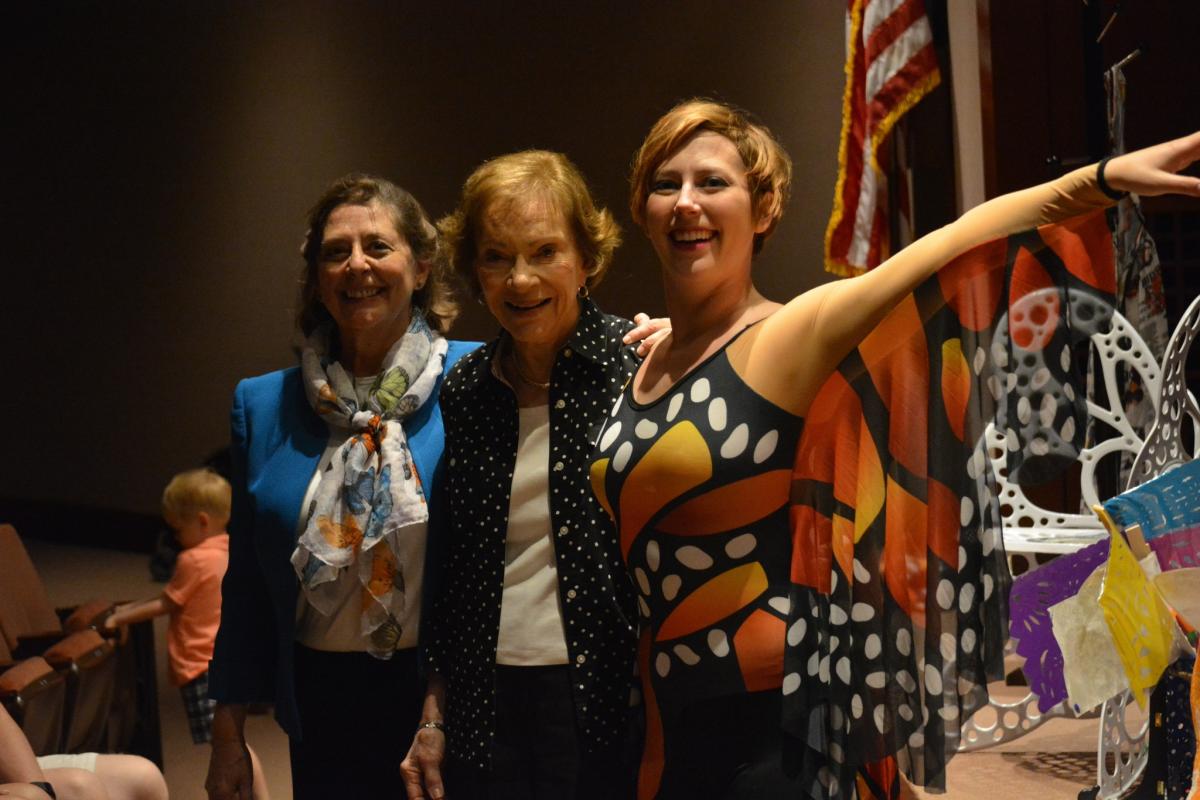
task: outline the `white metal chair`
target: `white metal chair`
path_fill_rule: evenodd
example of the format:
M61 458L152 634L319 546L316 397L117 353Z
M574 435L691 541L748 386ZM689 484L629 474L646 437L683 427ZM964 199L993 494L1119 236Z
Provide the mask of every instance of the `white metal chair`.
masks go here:
M1192 343L1200 330L1200 296L1192 301L1169 340L1163 365L1160 401L1155 404L1155 419L1134 462L1127 488L1142 484L1185 462L1200 458L1200 408L1186 384L1186 361ZM1134 786L1146 766L1149 755L1147 737L1149 719L1136 733L1130 734L1125 713L1134 699L1128 690L1103 704L1101 711L1102 721L1097 752L1098 798L1104 800L1121 797ZM1193 437L1191 453L1187 452L1181 436L1186 417L1191 419Z
M1192 343L1200 331L1200 298L1194 299L1170 338L1161 370L1133 326L1115 311L1109 329L1092 335L1091 341L1099 356L1107 406L1087 400L1088 415L1104 422L1118 433L1081 450L1081 495L1089 507L1100 504L1095 472L1098 461L1113 452L1124 451L1135 457L1126 489L1145 482L1186 461L1200 457L1200 407L1186 385L1186 360ZM1148 760L1148 720L1131 733L1126 713L1134 698L1128 690L1104 703L1098 713L1076 715L1065 702L1042 713L1033 694L1015 703L988 702L993 721L979 721L979 714L965 721L960 732L959 752L978 750L1015 739L1055 717L1101 717L1097 754L1098 799L1120 798L1136 784ZM1028 499L1019 485L1008 482L1005 455L1007 439L992 422L984 432L988 455L999 486L1005 545L1009 554L1070 553L1109 535L1093 515L1066 513L1045 509ZM1116 373L1118 362L1138 372L1155 412L1155 420L1143 439L1124 416ZM1192 420L1193 444L1189 454L1181 438L1186 416Z
M1096 469L1101 459L1123 451L1133 458L1143 449L1143 439L1124 413L1117 373L1118 363L1138 373L1153 408L1159 408L1161 371L1149 349L1131 323L1113 310L1109 329L1092 334L1091 345L1098 357L1099 370L1098 381L1102 380L1105 405L1088 398L1086 402L1088 417L1108 425L1116 433L1082 449L1079 454L1081 498L1088 509L1102 501L1097 485ZM1007 554L1059 554L1073 552L1108 536L1105 530L1092 513L1071 513L1043 508L1028 498L1019 483L1009 481L1006 459L1008 437L991 421L984 434L989 459L998 484L1004 542Z
M1104 457L1125 451L1131 459L1139 453L1144 442L1124 413L1117 368L1120 363L1137 372L1142 381L1153 408L1157 409L1160 392L1161 371L1151 352L1132 324L1116 311L1110 311L1110 325L1090 335L1091 347L1096 355L1104 394L1085 401L1089 418L1108 424L1114 434L1081 449L1077 457L1080 464L1080 496L1088 508L1101 502L1095 469ZM1029 558L1031 568L1035 554L1069 554L1109 536L1106 530L1093 513L1070 513L1041 507L1027 496L1022 486L1009 478L1007 457L1009 438L993 419L986 427L983 440L997 486L1004 545L1011 564L1014 556ZM1055 718L1096 717L1097 711L1078 716L1065 701L1043 712L1039 709L1038 697L1031 692L1017 702L1007 703L992 700L962 724L958 752L969 752L1009 742ZM1005 656L1016 655L1011 639Z

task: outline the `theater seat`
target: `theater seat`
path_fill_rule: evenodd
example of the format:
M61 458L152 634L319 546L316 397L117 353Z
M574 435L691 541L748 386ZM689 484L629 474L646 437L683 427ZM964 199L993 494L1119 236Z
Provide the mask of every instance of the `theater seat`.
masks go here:
M17 653L21 641L62 635L62 628L42 582L15 529L9 524L0 525L0 587L0 627L9 649Z
M105 749L107 742L107 722L113 699L118 665L114 643L105 639L93 629L71 634L45 652L44 657L47 662L65 676L67 684L67 699L61 752L68 753L86 752Z
M14 658L4 636L0 635L0 671L6 670L14 664Z
M105 749L110 752L124 752L131 746L138 726L140 706L139 689L142 682L138 673L138 654L126 628L116 648L115 658L116 662L114 688L111 712L107 721L105 740Z
M36 755L46 755L58 752L62 736L66 697L65 678L40 656L26 659L0 673L0 699L23 731Z
M85 630L95 630L105 638L114 640L116 665L111 711L107 721L103 748L107 752L124 752L130 747L137 729L139 709L138 692L140 682L137 669L137 655L130 643L130 632L128 626L123 626L117 631L109 632L102 629L103 621L110 615L115 606L110 600L93 600L76 607L63 622L64 628L69 634Z
M76 607L63 622L63 628L68 633L73 633L88 629L99 630L101 624L114 608L116 604L107 600L93 600Z

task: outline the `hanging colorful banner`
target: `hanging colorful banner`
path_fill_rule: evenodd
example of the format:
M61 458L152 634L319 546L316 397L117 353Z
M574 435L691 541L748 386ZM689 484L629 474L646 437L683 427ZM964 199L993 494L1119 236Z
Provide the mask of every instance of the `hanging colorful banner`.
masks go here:
M1111 533L1109 557L1098 602L1103 610L1135 700L1144 709L1149 694L1172 659L1172 644L1175 638L1176 623L1158 592L1150 583L1123 536L1112 524L1106 513L1101 515Z

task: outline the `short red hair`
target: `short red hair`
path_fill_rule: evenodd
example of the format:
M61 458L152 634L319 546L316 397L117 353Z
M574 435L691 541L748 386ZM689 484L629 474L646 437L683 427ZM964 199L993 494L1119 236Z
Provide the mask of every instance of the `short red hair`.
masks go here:
M653 126L634 157L630 180L630 210L633 220L644 229L645 225L645 207L658 167L694 136L701 132L710 131L725 137L733 143L745 166L752 202L759 219L768 218L769 224L763 232L755 235L754 252L759 252L765 239L771 235L781 217L790 192L791 159L767 127L751 120L745 112L726 104L702 98L681 102L663 115Z

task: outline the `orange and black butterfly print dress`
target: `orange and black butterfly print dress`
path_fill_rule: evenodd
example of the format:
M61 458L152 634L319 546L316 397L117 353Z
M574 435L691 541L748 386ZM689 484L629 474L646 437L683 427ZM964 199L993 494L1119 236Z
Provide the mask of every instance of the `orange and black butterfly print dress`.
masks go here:
M1110 304L1114 285L1110 231L1101 211L981 244L955 258L894 308L824 382L802 423L745 387L721 350L654 404L637 405L628 387L599 440L591 474L594 491L616 522L622 551L638 591L643 623L639 656L646 698L647 740L638 787L642 798L668 793L683 753L679 742L698 735L677 721L682 711L709 699L766 689L781 698L784 771L797 774L810 797L834 798L897 797L899 763L914 783L944 788L947 761L957 748L962 722L987 702L987 682L1003 676L1009 585L997 489L982 436L990 420L1006 428L1006 467L1010 478L1065 464L1082 432L1074 413L1082 403L1075 346L1088 318Z
M1114 292L1111 234L1101 211L980 244L955 258L898 303L826 380L807 411L792 482L792 589L784 668L784 730L828 758L814 767L828 798L863 795L863 766L882 785L898 762L915 783L944 790L947 764L962 738L962 722L988 702L987 682L1004 676L1004 651L1009 629L1009 576L1001 527L1001 496L988 458L1003 456L1009 481L1036 483L1074 463L1084 429L1084 378L1076 347L1102 322ZM1005 448L989 450L984 432L993 421L1004 433Z
M718 696L770 690L778 692L782 685L791 552L789 505L792 465L802 420L757 395L738 377L722 348L652 404L638 404L629 385L600 435L591 471L593 490L618 524L621 549L636 587L642 622L639 660L647 717L647 738L639 782L639 797L654 797L670 747L683 747L679 737L664 730L686 705Z

